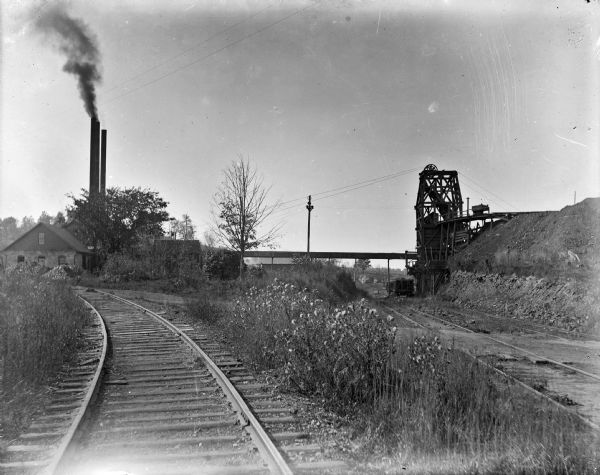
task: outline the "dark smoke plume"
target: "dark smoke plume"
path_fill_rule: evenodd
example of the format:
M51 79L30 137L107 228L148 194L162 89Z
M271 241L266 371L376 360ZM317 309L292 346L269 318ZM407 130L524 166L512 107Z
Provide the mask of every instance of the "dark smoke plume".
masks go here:
M78 79L78 88L86 110L91 117L97 117L96 98L96 86L101 80L101 74L99 70L100 56L95 36L90 32L88 27L82 20L71 17L62 4L56 4L46 8L36 22L37 29L46 35L55 39L58 50L66 56L67 60L63 68L65 72L76 75Z

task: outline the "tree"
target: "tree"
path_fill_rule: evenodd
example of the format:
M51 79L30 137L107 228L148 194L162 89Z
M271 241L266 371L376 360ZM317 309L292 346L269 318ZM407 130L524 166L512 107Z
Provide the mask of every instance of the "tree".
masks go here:
M60 226L66 224L66 218L64 214L60 211L59 211L53 219L52 222L53 225Z
M364 272L366 269L371 267L370 259L356 259L354 267L357 269L361 272Z
M42 212L38 219L38 223L44 223L49 225L52 224L53 219L52 216L45 211L42 211Z
M19 234L23 234L33 228L37 224L35 220L32 216L26 216L21 220L21 224L19 227Z
M121 189L117 187L113 187L106 190L106 194L94 194L90 196L86 190L82 190L82 197L68 196L74 203L67 208L68 216L79 224L73 230L81 240L105 254L120 252L131 248L140 242L143 237L163 235L162 223L168 220L168 214L165 210L168 204L154 191L139 188L131 188Z
M186 240L190 240L194 239L195 235L195 224L194 226L191 219L188 214L183 214L181 220L174 219L171 229L173 233L174 232L176 237L180 239Z
M238 256L233 251L229 250L220 249L208 255L206 261L205 270L210 278L217 278L223 280L235 279L239 272L238 265Z
M17 225L18 223L16 218L12 217L8 217L0 220L0 249L5 247L15 240L19 233Z
M239 276L243 279L244 257L246 251L261 246L271 246L276 238L277 228L271 228L264 232L259 232L259 229L274 210L274 206L267 206L267 200L268 188L264 187L262 178L258 176L256 170L250 166L249 161L240 156L240 160L231 164L229 168L224 171L224 179L214 198L214 205L218 211L213 213L214 231L219 241L227 247L239 253Z
M208 230L203 233L204 243L206 247L211 248L215 248L217 244L217 238L212 230Z

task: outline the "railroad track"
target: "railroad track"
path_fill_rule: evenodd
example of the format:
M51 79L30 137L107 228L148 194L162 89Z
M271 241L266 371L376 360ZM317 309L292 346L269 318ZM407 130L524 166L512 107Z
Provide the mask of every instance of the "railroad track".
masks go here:
M71 418L70 435L56 429L48 443L54 455L49 458L40 445L29 442L20 444L21 449L42 454L34 460L14 457L0 465L0 473L92 474L97 473L191 474L202 473L334 473L347 469L343 462L326 460L319 445L311 443L309 433L288 430L293 418L288 408L273 398L231 354L209 338L183 322L172 323L146 308L125 299L98 290L80 294L105 322L111 347L105 362L96 357L95 375L103 368L104 378L87 379L87 397L80 390L70 399L51 404L47 430L64 426L67 419ZM69 382L80 374L74 372L64 379ZM74 410L80 417L76 421L72 416ZM31 434L25 434L27 441L32 441ZM236 387L244 393L243 399Z
M436 331L444 330L439 324L475 338L476 339L460 338L455 331L449 337L455 345L505 377L514 381L529 391L545 399L554 405L576 416L595 431L600 431L600 374L577 367L574 363L562 362L490 335L469 328L450 320L416 308L410 308L410 316L384 304L388 310L406 320L411 327ZM571 394L572 398L567 396L567 392ZM538 329L535 333L542 334Z
M478 311L475 313L468 313L454 308L447 311L442 311L442 316L445 319L471 329L475 328L475 331L480 331L479 325L482 323L488 325L492 322L496 322L502 329L508 323L517 330L527 332L543 335L549 335L562 337L575 340L575 339L596 341L600 341L600 337L594 335L590 335L576 330L568 330L563 328L551 326L521 319L497 315L488 312Z

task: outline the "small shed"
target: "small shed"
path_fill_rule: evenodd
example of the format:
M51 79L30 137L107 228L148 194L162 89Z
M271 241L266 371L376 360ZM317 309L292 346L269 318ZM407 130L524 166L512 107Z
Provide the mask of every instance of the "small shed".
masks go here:
M35 263L49 267L54 267L61 264L74 265L87 269L91 266L93 253L70 232L66 228L39 223L1 251L0 251L3 267L23 262L31 264Z
M489 212L489 205L481 204L479 205L474 205L472 208L473 214L476 215L481 215L487 212L488 214Z

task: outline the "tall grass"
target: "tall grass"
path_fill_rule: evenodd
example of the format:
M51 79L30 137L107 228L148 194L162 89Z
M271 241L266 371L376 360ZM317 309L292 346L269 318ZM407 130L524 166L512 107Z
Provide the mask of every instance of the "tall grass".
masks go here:
M326 302L340 304L366 297L367 293L356 286L351 274L348 270L327 262L306 260L302 259L292 265L273 269L267 268L264 273L264 277L247 280L250 284L260 288L271 283L275 279L289 283L300 289L310 289Z
M413 457L436 454L446 460L458 454L486 464L486 471L502 473L592 473L594 466L600 463L600 454L594 451L591 438L577 420L543 404L497 378L493 372L455 348L445 348L436 337L399 334L390 317L382 318L364 300L332 308L315 293L281 281L277 280L260 289L250 289L236 301L230 314L221 321L231 340L260 368L278 368L289 385L307 394L318 396L332 409L351 417L358 432L369 435L363 439L366 450L384 447L392 454L400 451Z
M364 438L367 444L385 438L387 447L402 447L404 453L416 457L428 454L442 454L449 458L457 453L465 454L486 466L481 472L511 473L591 473L600 463L598 439L589 433L581 421L545 402L532 397L521 388L499 379L495 372L455 348L444 348L436 338L424 336L413 338L406 335L398 339L397 350L389 364L385 377L377 382L377 395L372 404L365 408L368 416L360 420L361 427L371 438Z
M64 362L70 358L77 347L82 329L89 315L82 303L77 300L65 282L48 280L23 270L11 274L3 276L0 282L0 373L1 383L0 390L1 418L4 425L19 424L15 419L15 411L19 412L28 403L27 398L50 377L56 373Z

